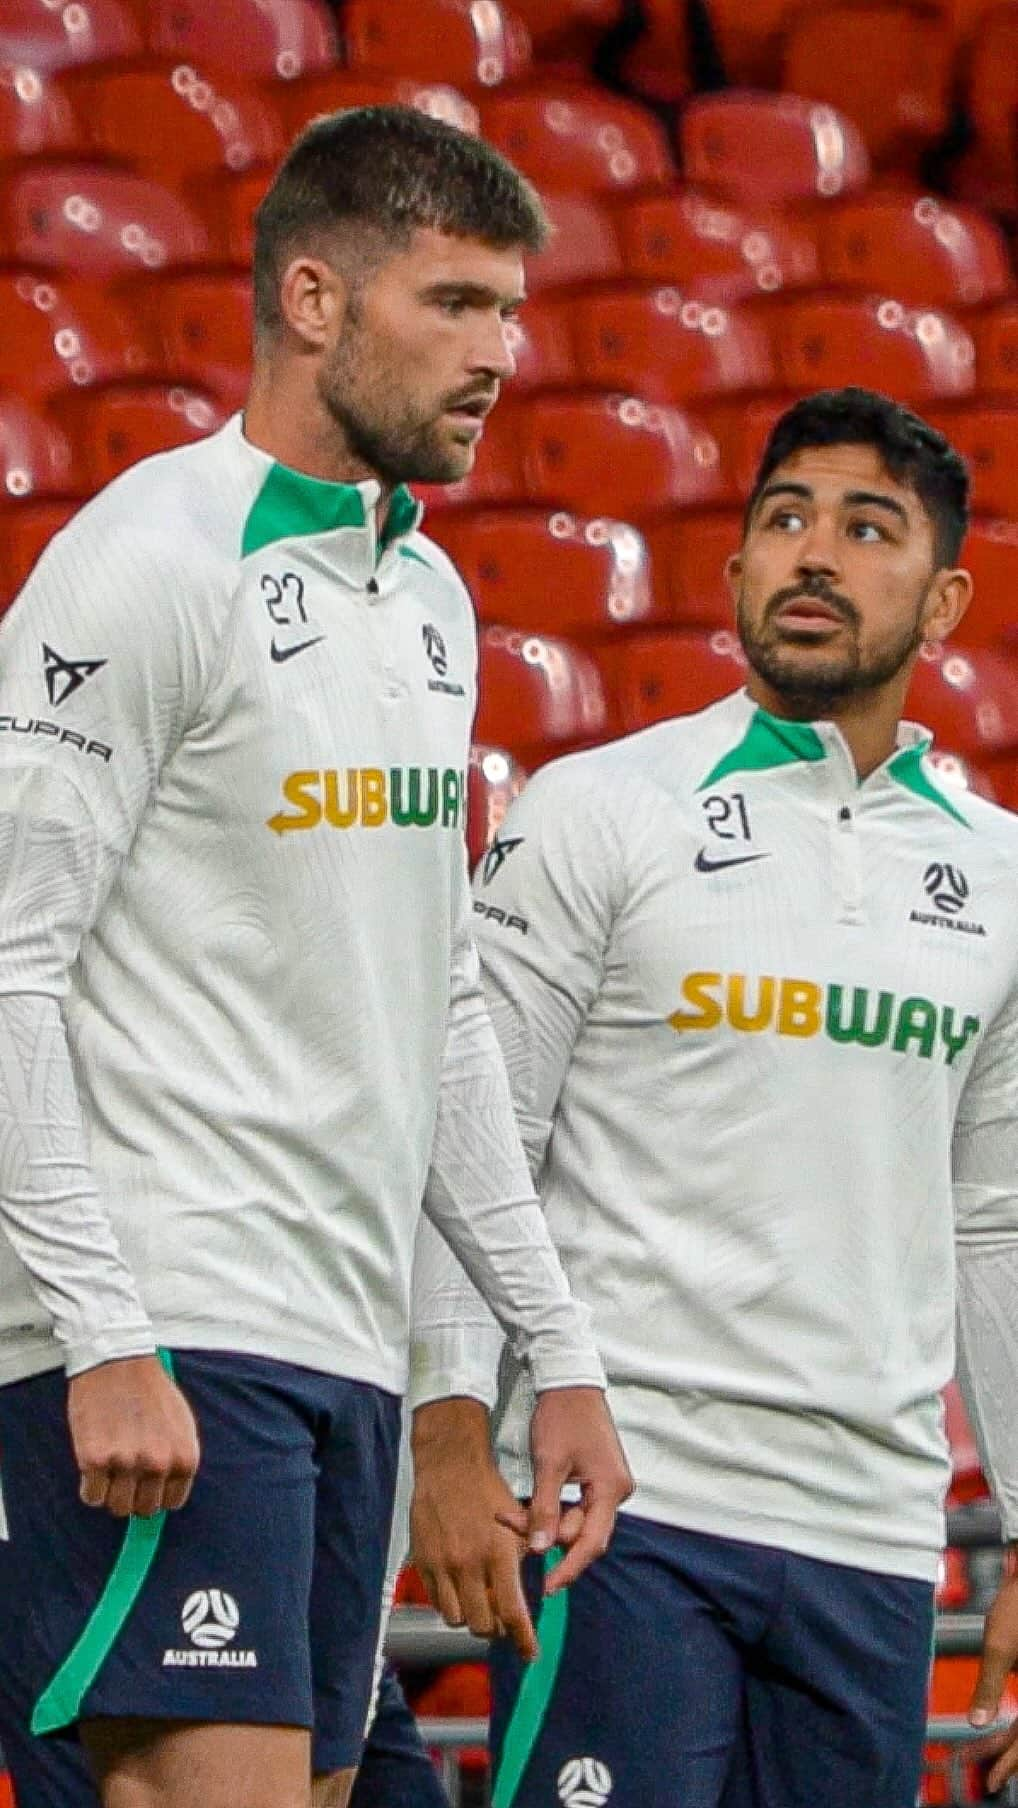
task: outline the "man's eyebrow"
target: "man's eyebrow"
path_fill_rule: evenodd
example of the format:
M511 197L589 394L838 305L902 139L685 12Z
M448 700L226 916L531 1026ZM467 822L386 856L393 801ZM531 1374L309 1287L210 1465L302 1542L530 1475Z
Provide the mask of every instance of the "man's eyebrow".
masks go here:
M809 485L791 480L780 480L768 484L759 495L754 508L759 509L767 500L780 495L786 495L808 500L812 499L813 491Z
M868 506L881 508L892 514L907 526L910 519L906 508L894 498L884 493L861 490L853 490L845 494L842 501L852 507ZM809 485L791 480L779 480L766 486L757 499L756 508L760 508L768 499L782 495L808 500L812 499L814 493Z
M521 306L526 299L525 293L518 291L510 293L501 292L488 285L452 279L445 279L428 285L421 293L425 299L436 299L457 298L476 306L487 306L494 303L503 308L515 308Z
M908 510L894 498L883 493L858 490L847 493L844 499L850 506L867 506L881 508L893 514L907 526L909 521Z

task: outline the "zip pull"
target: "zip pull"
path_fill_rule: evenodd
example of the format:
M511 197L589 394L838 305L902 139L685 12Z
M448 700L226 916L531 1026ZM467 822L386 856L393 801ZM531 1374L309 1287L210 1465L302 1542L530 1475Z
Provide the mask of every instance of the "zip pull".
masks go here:
M372 577L367 580L366 589L369 595L376 596L379 594L379 586L376 578Z
M840 824L847 825L853 821L853 814L851 808L848 804L843 804L838 811L838 820Z

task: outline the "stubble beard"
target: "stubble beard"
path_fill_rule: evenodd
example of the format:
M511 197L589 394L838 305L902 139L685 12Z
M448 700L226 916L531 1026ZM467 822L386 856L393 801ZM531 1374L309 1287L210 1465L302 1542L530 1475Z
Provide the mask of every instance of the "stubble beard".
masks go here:
M400 420L385 411L385 378L365 384L359 370L355 376L357 343L346 336L331 365L320 374L319 391L323 403L344 436L350 452L388 486L412 482L446 484L464 477L472 466L476 441L459 446L442 442L439 419L416 419L407 412ZM357 390L362 390L371 400L360 401Z
M797 649L814 644L804 636L797 639L792 631L768 628L766 617L760 630L750 620L742 594L737 605L737 629L750 669L776 693L792 715L805 720L829 717L851 700L870 694L897 678L923 644L922 618L926 595L924 591L913 622L892 641L886 642L863 659L858 619L846 621L852 644L843 651L832 651L826 660L815 650L807 662L797 655Z

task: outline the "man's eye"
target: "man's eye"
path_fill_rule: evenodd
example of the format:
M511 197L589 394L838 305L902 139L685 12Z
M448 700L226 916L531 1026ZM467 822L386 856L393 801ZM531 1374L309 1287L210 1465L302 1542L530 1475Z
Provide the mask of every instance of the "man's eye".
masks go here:
M460 318L466 310L466 302L460 297L444 297L439 302L439 306L442 312L453 318Z
M858 521L852 524L850 531L855 538L867 543L880 542L886 538L883 528L871 521Z
M804 524L804 518L799 511L783 509L776 512L770 519L768 525L781 531L794 532L802 531Z

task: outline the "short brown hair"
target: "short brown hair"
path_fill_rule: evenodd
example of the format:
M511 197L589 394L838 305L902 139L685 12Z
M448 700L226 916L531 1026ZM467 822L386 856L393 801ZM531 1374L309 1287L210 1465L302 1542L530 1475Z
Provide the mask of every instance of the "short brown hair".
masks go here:
M303 245L335 249L337 229L359 228L360 254L406 242L415 228L424 227L482 241L499 249L518 245L534 253L548 240L548 221L538 195L529 182L488 143L407 106L385 105L349 109L314 120L296 140L255 214L254 273L255 331L273 330L280 325L279 282L287 260Z

